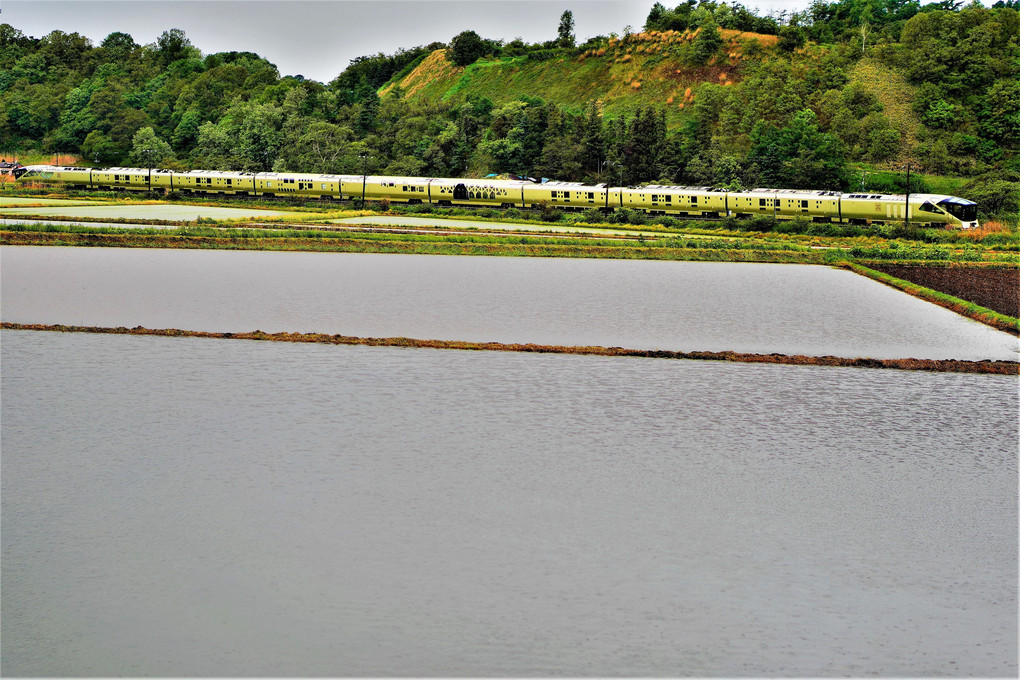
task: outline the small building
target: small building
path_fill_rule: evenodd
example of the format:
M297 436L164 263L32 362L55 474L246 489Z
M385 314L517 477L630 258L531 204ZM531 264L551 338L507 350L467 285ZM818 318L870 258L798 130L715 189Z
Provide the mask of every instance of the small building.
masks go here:
M0 182L14 182L14 170L23 167L21 164L16 161L9 161L6 159L0 159Z

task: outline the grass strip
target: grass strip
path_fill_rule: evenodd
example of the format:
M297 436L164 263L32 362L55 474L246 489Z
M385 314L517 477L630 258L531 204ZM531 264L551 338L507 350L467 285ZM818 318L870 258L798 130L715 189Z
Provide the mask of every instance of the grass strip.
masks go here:
M1 322L0 328L8 330L20 330L176 337L183 337L345 345L382 346L464 350L545 353L601 356L726 361L731 362L875 368L945 372L1020 375L1020 361L978 361L956 360L847 358L831 356L738 353L730 351L714 352L684 352L664 350L644 350L594 346L565 346L511 343L431 340L398 337L372 338L314 333L266 333L260 330L239 333L192 331L176 329L149 329L139 326L133 328L28 324Z
M996 312L976 304L869 268L855 262L843 262L841 266L862 275L967 317L1011 334L1020 336L1020 319Z
M145 233L119 231L115 233L91 232L0 231L0 245L25 245L250 250L467 255L676 260L821 264L823 257L820 251L772 250L765 247L714 248L698 247L673 247L652 245L588 242L576 240L554 241L528 237L433 237L417 235L403 238L392 235L346 233L342 235L286 236L237 232L214 236L201 236L169 232Z

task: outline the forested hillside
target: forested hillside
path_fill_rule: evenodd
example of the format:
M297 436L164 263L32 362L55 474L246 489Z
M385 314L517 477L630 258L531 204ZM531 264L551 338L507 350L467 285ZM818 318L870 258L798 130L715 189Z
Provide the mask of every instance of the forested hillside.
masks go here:
M644 27L575 44L572 13L566 11L545 44L490 38L467 31L444 43L357 59L329 84L280 75L275 66L251 51L203 55L180 30L168 30L152 45L138 45L129 34L113 33L96 46L78 34L58 32L33 40L11 25L0 25L0 152L70 154L95 164L440 176L506 173L585 181L781 187L896 189L897 174L885 178L876 171L910 165L917 172L966 177L960 192L978 198L987 212L1020 211L1020 17L1017 0L1000 0L990 7L947 0L922 6L911 0L815 0L806 11L761 17L739 4L689 0L673 8L652 4Z

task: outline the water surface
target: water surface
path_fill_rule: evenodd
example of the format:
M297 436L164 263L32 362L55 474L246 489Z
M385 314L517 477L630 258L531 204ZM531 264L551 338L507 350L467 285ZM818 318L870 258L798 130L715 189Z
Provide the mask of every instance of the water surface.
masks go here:
M39 207L3 208L3 214L10 217L16 217L20 215L51 216L73 218L142 219L174 221L195 221L200 218L215 219L237 219L296 215L292 212L250 208L234 208L177 204L119 205L115 204L105 205L92 203L87 205L75 205L52 207Z
M1010 377L617 358L535 355L3 331L2 336L2 655L6 676L726 676L1012 676L1017 674L1017 378Z
M681 351L726 351L887 358L963 359L1018 359L1016 338L847 271L818 266L732 263L281 252L29 247L2 247L2 320L12 322L167 328L224 332L261 331L318 332L364 336L561 345L593 345Z

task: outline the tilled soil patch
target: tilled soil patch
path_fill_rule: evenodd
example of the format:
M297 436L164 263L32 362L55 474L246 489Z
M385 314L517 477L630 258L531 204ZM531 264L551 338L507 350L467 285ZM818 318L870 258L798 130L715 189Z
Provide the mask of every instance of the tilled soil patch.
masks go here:
M1020 318L1020 269L961 267L934 267L911 265L885 265L871 264L871 268L884 273L976 304L999 313Z

